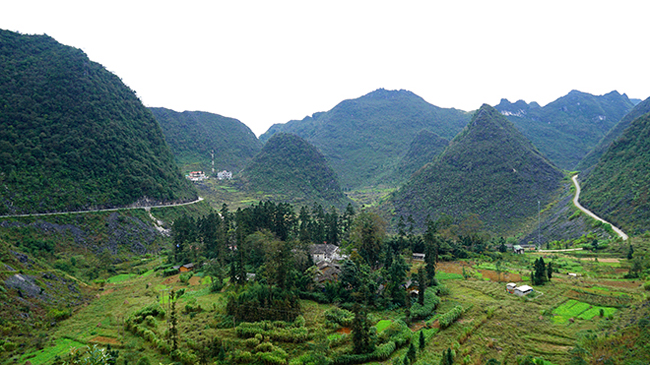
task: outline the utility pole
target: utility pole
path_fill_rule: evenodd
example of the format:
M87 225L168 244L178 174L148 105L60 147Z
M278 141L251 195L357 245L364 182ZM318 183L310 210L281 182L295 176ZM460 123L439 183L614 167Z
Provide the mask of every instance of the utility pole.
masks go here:
M214 166L214 150L212 150L211 153L211 160L212 170L212 174L213 176L215 171Z
M538 251L541 246L541 215L540 202L538 199L538 245L537 250L538 248Z

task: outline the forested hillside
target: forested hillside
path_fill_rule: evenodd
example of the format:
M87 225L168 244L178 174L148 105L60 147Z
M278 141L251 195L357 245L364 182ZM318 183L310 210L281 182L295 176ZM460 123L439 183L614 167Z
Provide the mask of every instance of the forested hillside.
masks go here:
M250 129L238 120L211 113L198 111L185 111L181 113L165 108L149 108L159 123L166 140L177 162L187 170L201 170L208 171L211 167L211 154L214 150L214 166L216 171L228 170L234 172L240 171L253 156L260 151L262 144Z
M582 185L581 203L586 207L631 235L646 231L650 225L650 204L649 200L650 188L650 112L634 120L621 136L611 144Z
M398 164L395 170L395 179L398 181L406 181L415 172L426 164L433 161L435 157L441 153L449 144L449 140L441 137L434 133L424 130L418 133L410 145L407 152Z
M614 140L621 136L634 120L643 115L650 112L650 98L636 104L634 108L619 121L603 138L598 144L578 165L577 169L584 171L594 166Z
M267 141L260 153L255 157L242 173L242 179L249 189L268 193L274 196L274 200L289 202L299 205L311 205L315 202L327 207L332 206L343 207L350 203L341 190L336 173L331 169L322 154L313 146L303 139L295 135L286 133L277 133Z
M397 186L399 182L391 178L397 164L406 153L411 142L421 130L425 129L435 133L444 138L451 139L466 125L470 115L460 110L440 108L430 104L418 96L408 91L392 91L380 89L356 99L343 101L329 111L318 113L299 121L291 121L285 124L273 126L259 138L264 141L274 134L281 131L298 135L310 142L320 150L340 177L343 189L348 189L375 185L379 183Z
M512 231L527 218L537 214L539 201L542 206L546 205L556 193L563 174L550 162L503 116L496 109L484 104L475 114L471 122L450 144L443 154L415 174L392 198L396 213L403 216L412 215L417 223L422 223L428 216L435 221L444 213L458 220L475 213L491 230L505 232Z
M193 188L181 175L165 142L157 122L136 96L119 78L88 58L81 50L59 44L49 36L31 36L0 30L0 140L0 214L75 210L93 207L111 207L132 204L144 198L160 201L190 200L196 197Z
M621 95L616 90L601 96L596 96L575 90L541 108L536 102L528 104L520 100L515 103L511 103L504 98L495 108L503 114L546 156L561 168L569 170L574 169L578 163L608 132L634 105L625 94Z

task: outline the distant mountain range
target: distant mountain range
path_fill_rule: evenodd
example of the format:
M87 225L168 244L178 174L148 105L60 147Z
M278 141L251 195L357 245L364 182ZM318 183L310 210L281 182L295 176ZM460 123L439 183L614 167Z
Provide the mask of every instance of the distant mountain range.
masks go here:
M490 229L497 232L508 232L538 212L538 202L545 206L557 192L564 174L537 150L501 113L485 103L474 115L468 126L454 138L444 152L420 170L392 196L392 202L396 215L412 215L416 222L423 224L428 215L434 221L444 213L460 219L469 214L477 214Z
M199 170L210 171L212 155L214 151L214 163L215 171L227 170L237 173L261 150L262 144L248 127L238 120L211 113L196 111L185 111L181 113L166 108L149 108L160 125L166 141L180 166L187 170Z
M632 109L634 105L625 94L621 95L615 90L600 97L574 90L568 94L542 107L534 102L528 104L520 100L513 104L504 98L495 108L508 118L541 152L561 168L568 170L574 169L578 164L599 142L620 119Z
M426 130L447 139L453 138L468 122L470 114L460 110L439 108L426 102L420 97L408 91L392 91L380 89L356 99L343 101L329 111L315 114L302 120L274 125L260 137L263 142L278 132L293 133L307 140L319 149L339 176L343 189L352 189L380 184L396 187L400 182L393 179L395 170L419 132Z
M60 44L48 36L31 36L0 30L0 160L0 214L77 210L95 207L112 207L128 205L144 199L163 202L194 199L197 195L193 188L181 175L165 142L158 123L133 92L115 75L107 71L103 66L92 61L80 50Z
M336 173L331 169L323 155L313 146L303 139L295 135L286 133L276 133L267 142L259 154L255 157L241 174L241 178L248 189L255 191L262 191L272 195L274 200L291 203L297 205L311 205L317 202L325 207L334 206L342 208L351 202L343 193L340 187Z

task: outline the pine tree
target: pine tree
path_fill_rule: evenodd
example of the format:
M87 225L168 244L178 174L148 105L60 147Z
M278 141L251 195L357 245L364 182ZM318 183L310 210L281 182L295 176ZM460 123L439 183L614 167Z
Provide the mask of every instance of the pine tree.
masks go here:
M408 350L406 355L409 359L411 363L414 363L416 359L416 355L417 357L415 346L413 342L411 342Z
M422 330L420 331L419 340L419 347L420 351L423 351L426 344L425 341L424 331Z
M365 311L356 303L353 309L355 315L352 324L352 335L353 349L354 353L359 354L369 353L374 351L374 345L370 333L370 326Z

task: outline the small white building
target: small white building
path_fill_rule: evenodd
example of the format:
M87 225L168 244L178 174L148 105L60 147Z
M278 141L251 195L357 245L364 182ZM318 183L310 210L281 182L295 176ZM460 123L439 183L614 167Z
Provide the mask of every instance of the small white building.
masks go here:
M217 177L219 180L223 180L225 179L229 180L232 179L232 172L225 170L224 170L217 173Z
M514 289L516 288L516 284L514 283L508 283L507 286L507 290L510 294L514 294Z
M201 181L205 179L207 179L207 177L203 171L191 171L186 177L191 181Z
M533 288L531 286L525 285L521 285L523 286L516 287L514 290L514 294L520 296L524 296L529 294L533 292Z

